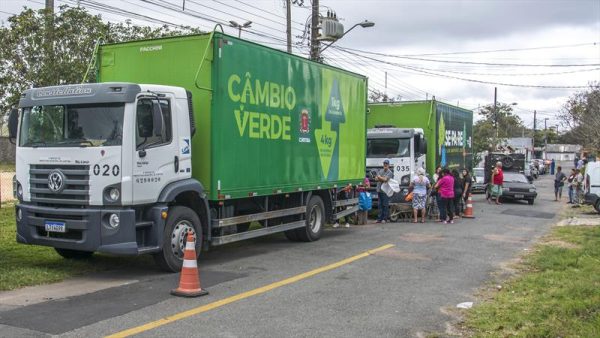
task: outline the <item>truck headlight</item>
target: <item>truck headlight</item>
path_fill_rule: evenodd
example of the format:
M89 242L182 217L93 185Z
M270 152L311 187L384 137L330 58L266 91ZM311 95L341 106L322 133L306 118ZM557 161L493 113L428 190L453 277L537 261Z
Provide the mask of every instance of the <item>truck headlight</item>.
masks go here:
M410 175L406 175L401 178L400 185L405 186L409 185L410 183Z
M114 185L107 186L104 188L103 193L103 200L104 204L115 205L115 204L119 204L121 200L121 197L120 184L112 184Z
M503 188L503 191L507 192L510 191L510 188Z
M536 192L536 189L535 188L531 188L530 187L529 192Z
M118 201L120 197L120 192L118 188L114 187L110 189L109 192L108 196L111 201L114 202Z
M113 213L109 217L109 224L112 228L116 228L119 226L120 222L119 216L118 215Z

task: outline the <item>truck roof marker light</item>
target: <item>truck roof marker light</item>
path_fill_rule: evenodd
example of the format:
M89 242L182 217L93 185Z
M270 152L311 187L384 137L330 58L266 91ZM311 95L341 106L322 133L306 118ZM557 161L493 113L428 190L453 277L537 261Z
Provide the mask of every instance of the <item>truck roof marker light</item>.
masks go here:
M299 191L303 191L303 189L304 188L300 187L296 190Z
M317 186L317 189L321 189L321 186Z
M225 195L225 199L229 199L232 197L229 195Z
M274 193L281 194L282 193L282 189L277 189L273 191Z

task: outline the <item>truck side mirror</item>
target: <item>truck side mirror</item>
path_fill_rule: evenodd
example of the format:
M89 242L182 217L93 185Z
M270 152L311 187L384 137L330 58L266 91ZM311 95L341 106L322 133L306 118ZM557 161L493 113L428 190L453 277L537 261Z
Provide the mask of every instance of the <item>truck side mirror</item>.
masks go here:
M159 101L157 100L153 100L152 103L152 112L153 132L154 136L161 136L163 135L164 123L162 109Z
M18 111L16 108L12 108L10 113L8 121L9 141L14 144L17 136L18 130Z

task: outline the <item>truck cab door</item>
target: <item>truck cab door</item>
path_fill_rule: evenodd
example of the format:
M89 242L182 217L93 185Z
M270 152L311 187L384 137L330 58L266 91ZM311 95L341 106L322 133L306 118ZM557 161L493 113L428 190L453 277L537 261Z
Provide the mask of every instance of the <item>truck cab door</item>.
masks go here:
M174 118L173 109L175 101L171 95L167 94L160 96L140 96L137 101L135 119L135 142L133 156L133 204L151 203L156 201L164 186L178 179L179 166L177 134L178 128L174 128Z

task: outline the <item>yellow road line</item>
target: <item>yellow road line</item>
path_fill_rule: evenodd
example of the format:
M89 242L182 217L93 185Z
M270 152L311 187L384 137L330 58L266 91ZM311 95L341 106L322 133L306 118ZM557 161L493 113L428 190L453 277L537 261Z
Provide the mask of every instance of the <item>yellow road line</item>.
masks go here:
M280 281L236 295L208 304L185 311L139 326L132 328L107 336L107 338L114 338L127 337L147 331L188 317L206 312L234 302L267 292L283 286L291 284L327 271L335 269L366 257L380 251L395 247L391 243L383 246L376 248L331 264L306 272Z

